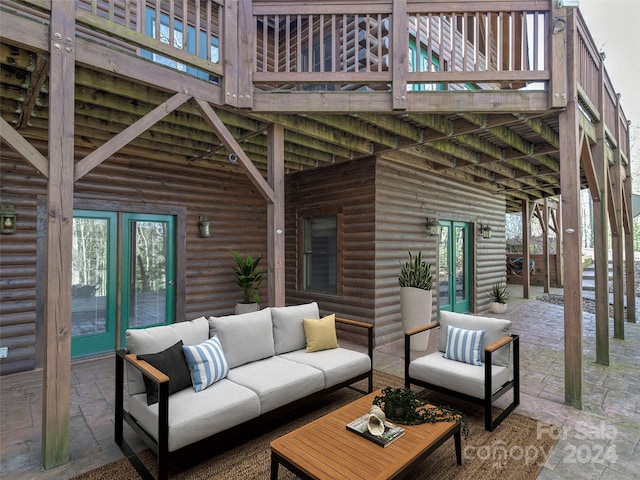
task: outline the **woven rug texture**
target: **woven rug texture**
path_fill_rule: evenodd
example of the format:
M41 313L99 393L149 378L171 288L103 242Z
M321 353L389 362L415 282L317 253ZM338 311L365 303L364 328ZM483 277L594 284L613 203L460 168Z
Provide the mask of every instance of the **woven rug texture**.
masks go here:
M429 394L428 398L431 403L449 405L465 413L469 427L469 437L462 439L462 466L457 466L453 439L446 442L419 465L413 473L406 478L413 480L438 479L465 479L484 480L495 479L524 480L535 479L557 441L557 437L538 433L550 431L547 425L512 412L492 433L484 429L483 411L481 407L437 394ZM210 458L171 474L171 480L201 480L214 478L218 480L261 480L270 478L270 442L275 439L360 397L361 393L348 389L341 390L327 395L325 404L311 411L305 411L289 422L248 439L241 444L212 454ZM136 480L141 478L128 460L124 458L78 476L71 480ZM374 371L374 389L403 386L403 379L378 371ZM155 455L147 450L138 455L152 474L156 474ZM278 479L287 480L299 478L281 466ZM365 381L356 384L359 388L366 389Z

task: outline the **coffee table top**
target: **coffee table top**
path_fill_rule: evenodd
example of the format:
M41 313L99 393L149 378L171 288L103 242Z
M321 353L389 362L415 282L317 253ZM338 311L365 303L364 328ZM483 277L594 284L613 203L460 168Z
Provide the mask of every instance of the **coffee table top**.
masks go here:
M386 447L381 446L346 429L346 424L368 412L376 395L381 395L381 390L361 398L271 442L271 450L307 474L310 478L321 479L386 479L393 478L421 457L426 451L450 437L460 428L459 422L442 422L417 425L402 425L406 434Z

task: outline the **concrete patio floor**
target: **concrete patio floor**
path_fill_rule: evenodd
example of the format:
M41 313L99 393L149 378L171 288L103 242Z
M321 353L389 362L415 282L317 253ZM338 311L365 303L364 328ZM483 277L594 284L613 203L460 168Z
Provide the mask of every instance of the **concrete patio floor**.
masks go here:
M628 480L640 478L637 460L640 454L640 325L625 323L625 340L610 339L610 366L595 365L595 315L584 313L584 408L580 410L564 405L563 308L559 306L535 300L523 300L521 286L511 286L511 302L506 313L499 316L513 320L513 332L521 336L521 403L515 412L562 428L552 430L541 428L537 434L559 436L559 441L549 456L538 454L532 461L545 461L538 479L604 479ZM113 417L115 360L111 356L72 363L70 463L45 472L40 465L42 371L35 371L0 377L0 478L20 480L35 479L66 479L123 457L113 440ZM374 353L374 368L403 377L403 342L396 342L377 348ZM540 288L532 287L532 298L542 293ZM127 438L135 444L129 431ZM435 344L432 334L430 349ZM527 445L522 445L522 451L527 452Z

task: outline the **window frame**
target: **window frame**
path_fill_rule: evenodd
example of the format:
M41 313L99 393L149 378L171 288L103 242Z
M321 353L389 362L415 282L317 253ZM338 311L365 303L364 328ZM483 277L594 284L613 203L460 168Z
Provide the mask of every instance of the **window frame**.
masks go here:
M296 221L297 225L297 249L296 282L296 290L314 297L334 297L341 296L343 291L343 215L341 211L333 209L328 210L324 209L320 210L310 210L298 212ZM336 293L314 291L305 289L305 246L306 220L316 217L327 217L335 215L336 225Z

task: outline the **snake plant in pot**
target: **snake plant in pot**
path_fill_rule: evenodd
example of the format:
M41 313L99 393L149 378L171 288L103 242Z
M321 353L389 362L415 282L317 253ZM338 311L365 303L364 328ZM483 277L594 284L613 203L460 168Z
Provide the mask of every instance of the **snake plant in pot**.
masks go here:
M409 251L409 258L401 267L398 278L401 289L400 294L401 320L404 332L430 323L432 314L432 279L431 264L423 260L420 251L415 256ZM422 351L427 349L429 338L429 331L412 336L412 349Z
M258 256L255 260L251 256L243 257L237 252L232 250L231 253L236 264L233 268L235 275L237 285L241 287L243 291L243 301L235 305L235 312L236 314L259 310L259 301L260 299L258 291L264 280L265 274L258 266L262 258Z

